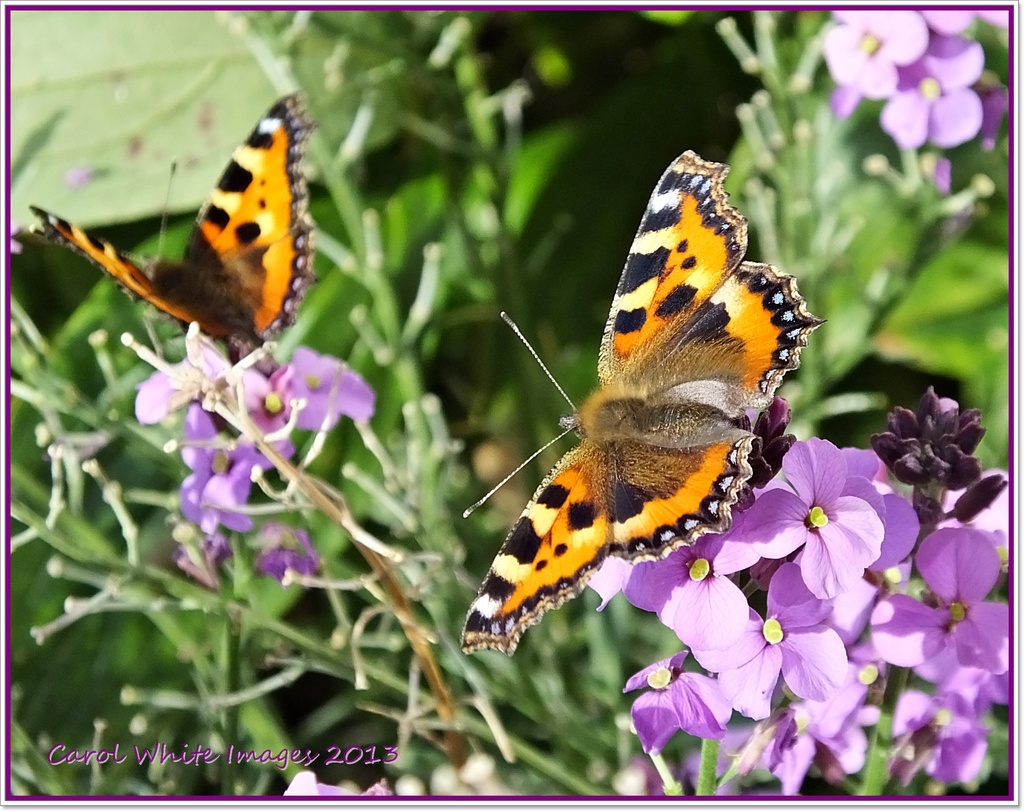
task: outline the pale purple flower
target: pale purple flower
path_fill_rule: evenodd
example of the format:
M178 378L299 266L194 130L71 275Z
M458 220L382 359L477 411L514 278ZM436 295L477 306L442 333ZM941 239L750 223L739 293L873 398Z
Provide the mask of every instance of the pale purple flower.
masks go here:
M748 621L739 639L726 650L693 650L694 656L706 670L719 673L719 682L724 693L738 711L754 719L766 718L770 712L771 696L781 674L791 691L799 697L825 701L838 691L845 676L847 665L846 651L837 633L822 623L832 609L828 603L815 597L807 588L796 564L782 564L772 578L767 597L767 619L763 621L753 609L749 610Z
M284 796L308 796L325 797L346 795L351 796L391 796L393 793L387 783L386 779L383 778L363 792L359 793L353 790L318 782L316 775L312 770L305 770L296 774L284 792Z
M80 189L87 185L94 179L95 173L93 168L86 166L76 166L68 169L64 175L64 183L70 188L74 190Z
M974 19L976 12L968 9L922 9L920 13L927 23L931 30L940 35L949 36L962 33Z
M978 775L987 749L988 730L981 722L971 704L964 697L951 693L931 696L916 690L907 690L900 696L893 719L893 733L896 740L895 757L891 765L892 774L906 786L920 766L924 765L927 774L942 783L969 782Z
M597 610L603 610L614 596L623 590L632 573L633 565L618 557L607 557L593 576L588 580L587 585L598 593L602 600Z
M269 378L254 368L245 372L243 377L245 397L245 407L248 414L264 433L271 433L280 429L286 424L291 413L292 385L294 371L290 365L282 365L273 371Z
M12 221L10 227L9 250L10 254L21 254L23 247L20 241L14 238L22 231L22 226L18 223Z
M848 89L848 94L874 99L887 98L897 89L897 66L907 65L919 59L924 53L928 43L928 31L924 20L916 11L875 9L839 11L833 13L839 24L829 31L824 41L824 56L830 72L838 86ZM844 107L852 110L848 99Z
M290 570L301 575L311 575L317 570L320 560L309 539L308 533L303 530L275 522L268 522L260 529L258 542L263 548L256 560L256 568L264 574L273 577L283 584L285 573Z
M882 498L867 479L848 475L847 464L840 450L827 441L815 438L794 445L783 461L782 468L793 490L781 486L765 490L745 514L742 525L733 528L730 536L734 541L747 540L760 555L770 558L783 558L801 547L800 566L806 584L816 596L827 599L849 588L879 556L885 529L877 511L882 508Z
M662 623L674 630L684 644L702 649L728 647L740 636L747 621L748 607L743 593L728 575L750 565L751 560L744 561L734 554L730 559L716 559L723 548L723 535L712 535L699 538L693 546L679 548L663 560L636 564L624 590L626 598L637 607L657 613Z
M1009 611L1007 604L983 601L995 584L1000 572L1000 558L991 539L982 531L956 528L943 528L935 531L923 541L915 558L921 575L934 597L934 604L924 604L906 595L896 594L876 606L871 619L873 641L881 656L893 664L912 667L931 659L948 647L955 649L961 665L983 668L995 673L1004 672L1008 666Z
M992 25L1005 28L1009 26L1010 13L1008 9L979 9L976 13L977 17Z
M178 379L192 372L211 379L223 376L230 369L230 363L211 346L202 344L202 368L195 366L190 356L172 367L172 377L161 371L157 371L138 385L135 406L136 419L142 424L156 424L166 418L170 410L184 404L177 402L182 396Z
M300 428L311 430L330 429L336 424L340 415L345 415L359 422L367 422L374 413L375 395L368 383L359 375L334 357L319 354L305 347L297 347L290 366L295 370L292 385L293 396L307 400L307 407L300 413L297 423Z
M920 148L927 140L943 148L956 146L973 138L981 130L983 115L981 99L971 87L981 76L984 66L984 53L979 43L956 37L935 36L922 59L899 69L898 90L886 104L881 115L881 127L904 149Z
M873 571L882 572L903 562L913 551L920 529L920 522L917 514L910 502L895 493L888 493L882 496L884 512L884 534L878 558L867 567Z
M646 667L629 678L623 692L627 692L645 687L650 688L635 700L632 709L632 719L644 751L656 755L679 729L698 738L722 740L732 711L717 682L709 677L684 671L682 665L687 655L685 651Z
M241 445L229 451L212 445L218 433L212 417L197 404L193 404L188 410L185 421L185 445L182 450L182 457L193 473L184 480L180 489L181 510L186 519L199 525L204 533L212 534L220 523L227 528L242 531L250 530L253 524L249 516L234 509L246 504L251 490L251 473L254 468L269 469L272 464L251 445Z

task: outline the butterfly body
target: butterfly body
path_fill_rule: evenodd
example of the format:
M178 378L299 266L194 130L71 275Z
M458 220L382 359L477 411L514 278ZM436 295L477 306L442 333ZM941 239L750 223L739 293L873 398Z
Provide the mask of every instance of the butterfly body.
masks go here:
M195 320L205 333L218 338L234 340L251 347L269 339L294 320L295 312L307 287L312 283L313 226L308 214L308 192L300 164L313 126L298 95L280 99L260 120L244 144L238 147L217 185L201 211L182 260L150 259L138 262L103 239L35 206L31 209L41 220L45 238L78 252L115 278L129 294L147 301L185 325Z
M651 197L616 290L599 355L599 387L562 425L574 429L582 441L557 463L513 527L471 607L463 633L464 650L490 647L512 653L523 631L548 610L575 596L609 555L630 561L657 560L707 532L724 532L731 524L731 510L753 470L747 461L758 439L738 423L747 410L766 407L786 372L798 366L800 350L820 321L808 312L792 278L767 265L742 261L746 248L746 220L728 204L722 183L728 168L686 152L668 167Z

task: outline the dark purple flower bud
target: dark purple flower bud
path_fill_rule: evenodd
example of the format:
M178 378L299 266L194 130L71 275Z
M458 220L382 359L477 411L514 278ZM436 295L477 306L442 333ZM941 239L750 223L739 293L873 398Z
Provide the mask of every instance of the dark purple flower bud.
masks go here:
M957 500L952 511L952 516L962 523L966 524L972 521L983 511L988 508L1007 486L1007 480L999 474L992 474L982 479L965 491Z
M260 542L266 546L256 559L256 567L261 573L273 577L283 584L285 573L290 570L301 575L312 575L319 566L319 557L311 544L307 533L303 530L273 522L269 522L260 529Z
M980 422L980 412L972 408L961 413L955 401L939 398L930 386L921 399L915 414L897 406L889 415L887 432L872 435L871 446L896 478L905 483L920 487L935 484L954 489L963 489L975 483L981 476L981 464L972 455L985 431Z
M751 430L749 418L745 416L739 420L739 426L752 432L760 441L755 443L748 460L753 472L734 509L741 511L749 507L752 500L751 489L763 487L777 475L781 468L783 458L796 441L795 435L785 433L791 418L790 410L787 402L779 397L775 397L766 409L759 414Z
M201 550L201 561L194 560L185 546L180 543L172 554L172 559L177 566L196 580L212 590L216 590L220 586L217 571L220 564L232 556L232 549L226 538L221 533L215 533L208 536L203 540Z

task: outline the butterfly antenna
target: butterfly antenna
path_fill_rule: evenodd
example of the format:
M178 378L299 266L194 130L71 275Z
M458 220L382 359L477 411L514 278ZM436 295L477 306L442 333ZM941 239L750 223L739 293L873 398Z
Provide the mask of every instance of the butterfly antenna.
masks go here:
M177 161L176 159L171 162L170 172L161 221L159 233L157 256L163 256L164 241L165 237L169 212L169 204L171 191L174 179L177 169Z
M540 454L567 434L573 429L570 427L544 445L532 454L497 484L485 495L463 512L463 518L468 518L475 510L481 506L498 490L502 487L513 477Z
M500 316L527 348L549 379L567 402L574 412L576 410L576 406L568 396L548 369L530 343L515 323L507 313L502 311ZM531 456L527 461L528 462L535 457Z

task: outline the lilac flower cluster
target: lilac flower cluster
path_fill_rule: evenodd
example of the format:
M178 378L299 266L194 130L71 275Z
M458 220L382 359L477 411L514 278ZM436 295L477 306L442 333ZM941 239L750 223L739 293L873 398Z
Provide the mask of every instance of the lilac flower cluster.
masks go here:
M191 472L182 483L179 494L183 517L197 526L205 538L199 551L179 548L174 558L180 567L205 584L216 583L216 567L231 555L231 547L219 530L252 531L253 520L243 509L250 497L254 469L268 470L273 464L251 442L229 441L220 435L219 418L194 401L189 404L184 423L182 457ZM335 358L299 346L290 363L278 366L269 375L251 367L241 374L245 410L255 424L273 439L272 446L287 459L296 451L285 430L291 425L300 429L326 431L334 427L342 415L366 422L374 413L374 392L362 377ZM231 364L207 344L196 362L187 358L169 374L159 371L139 385L135 406L137 420L144 425L164 420L181 396L176 378L186 374L201 375L209 379L224 378ZM268 521L260 530L257 570L282 581L287 570L312 575L320 561L305 531ZM305 401L302 410L293 415L293 403L298 400Z
M984 148L992 149L1008 106L1008 91L987 75L983 76L985 56L980 44L962 35L977 19L1006 28L1009 21L1009 11L979 10L905 10L877 9L837 11L833 15L838 24L827 33L823 52L830 72L838 86L832 95L832 110L841 118L847 117L863 99L886 99L881 115L881 127L904 149L917 149L928 141L945 149L963 144L981 133Z
M731 753L741 774L763 765L781 781L783 793L796 794L813 763L824 778L836 784L862 769L868 753L868 729L880 719L880 697L897 668L910 668L911 683L895 704L889 775L905 784L921 769L941 782L966 782L977 776L988 745L983 717L994 704L1008 702L1009 608L999 597L1004 581L1009 510L1003 474L984 475L973 453L984 432L977 413L927 391L916 412L897 408L890 417L889 430L872 438L873 450L841 449L822 439L794 442L780 462L784 479L770 479L722 535L709 535L659 561L629 565L612 559L589 582L606 602L620 590L635 606L655 613L689 649L647 667L627 680L625 691L644 689L632 706L633 723L645 751L657 755L676 731L717 741L742 734ZM776 398L754 432L777 443L789 409ZM760 723L729 727L734 712ZM890 485L886 471L913 489Z

